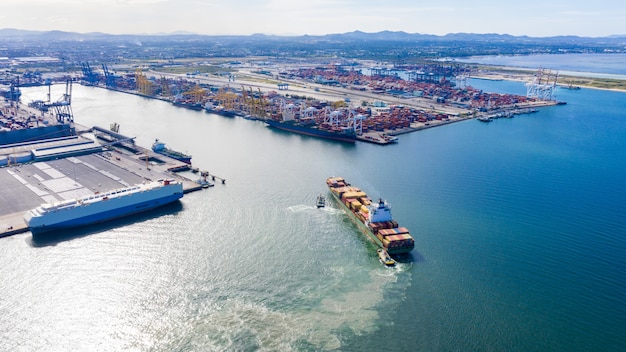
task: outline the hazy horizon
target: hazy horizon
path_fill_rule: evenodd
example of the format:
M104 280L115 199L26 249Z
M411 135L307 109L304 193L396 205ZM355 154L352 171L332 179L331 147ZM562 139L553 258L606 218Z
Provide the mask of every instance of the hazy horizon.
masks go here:
M405 33L409 35L430 35L442 37L449 35L461 34L476 35L510 35L516 37L543 38L575 36L582 38L607 38L614 37L619 38L623 37L626 38L626 34L619 34L617 33L604 36L593 37L589 36L567 35L567 34L543 37L536 37L523 34L517 35L513 35L509 33L486 33L464 32L445 33L440 35L428 33L415 33L400 31L383 30L374 32L368 32L359 30L355 30L344 32L317 34L282 34L262 33L240 34L207 34L185 31L160 32L150 33L111 33L99 31L85 32L67 31L58 29L40 30L35 30L19 28L0 28L0 31L7 31L5 30L17 31L47 33L51 32L74 33L82 35L98 34L128 36L158 36L181 35L216 36L250 36L261 35L283 37L316 36L335 35L342 35L357 32L368 34L375 34L384 32L397 33Z
M227 2L187 0L59 0L52 2L45 0L9 1L0 4L0 20L4 28L39 31L61 31L81 33L101 32L109 34L146 35L157 34L248 35L259 34L287 36L338 34L359 31L370 33L385 31L400 31L412 34L443 35L457 33L490 34L506 34L516 36L545 37L559 36L602 37L626 34L622 26L626 19L626 3L610 1L583 2L579 1L546 1L529 0L520 5L483 0L468 3L460 0L451 0L442 5L417 1L402 0L383 3L377 1L323 0L314 3L279 0L250 1L234 0Z

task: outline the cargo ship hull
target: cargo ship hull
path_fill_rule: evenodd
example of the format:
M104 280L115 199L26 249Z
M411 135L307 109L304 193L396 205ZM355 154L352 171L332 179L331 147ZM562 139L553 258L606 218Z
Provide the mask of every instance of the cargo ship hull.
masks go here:
M239 115L238 113L232 110L228 110L222 109L217 108L205 107L205 111L208 113L216 114L225 117L235 117Z
M183 196L182 182L167 182L166 184L147 186L136 186L124 189L107 192L101 194L73 199L50 204L45 204L37 208L28 211L24 216L24 220L33 234L38 234L53 231L99 223L151 210L173 202L179 199Z
M191 164L191 156L171 149L157 139L152 146L152 150L157 153L174 159L183 162L187 164Z
M327 139L349 143L356 143L356 135L346 133L330 131L292 123L288 122L281 122L267 119L269 120L265 121L270 127L294 133Z
M196 111L200 111L204 109L203 105L199 103L194 103L181 101L177 101L172 103L174 106L181 107Z
M31 141L47 139L67 137L76 135L74 126L70 124L54 124L56 125L36 127L24 129L7 131L0 131L0 145L4 145L24 142L25 141Z
M189 156L179 153L168 151L156 151L156 153L160 154L179 161L183 162L187 164L191 164L191 156Z
M384 248L389 255L395 255L408 253L414 249L414 240L406 228L398 227L398 224L391 217L390 207L381 199L376 203L372 203L365 193L359 189L351 186L339 177L327 178L327 185L334 200L348 216L358 229L380 248Z
M334 200L348 216L353 223L358 227L361 232L365 235L379 247L383 247L382 242L374 235L372 231L369 230L367 226L356 217L348 207L340 200L332 191L331 194ZM389 253L392 254L394 253Z

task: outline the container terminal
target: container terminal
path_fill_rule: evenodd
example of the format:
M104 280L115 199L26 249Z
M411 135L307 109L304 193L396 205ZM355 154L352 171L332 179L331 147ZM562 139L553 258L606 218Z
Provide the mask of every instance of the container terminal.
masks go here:
M101 193L161 179L173 179L181 182L185 193L203 189L210 183L206 178L212 176L205 172L201 173L206 179L202 182L189 179L176 172L192 168L189 164L136 145L133 138L99 127L89 128L74 124L70 114L67 121L60 121L54 112L43 113L34 108L12 101L0 109L0 184L0 237L29 231L24 219L24 213L45 203L52 203ZM17 142L13 138L17 133L23 141Z
M398 142L398 135L470 119L483 119L491 121L492 116L505 115L509 117L534 111L536 108L560 104L555 100L556 78L540 69L533 82L527 83L527 95L487 93L465 84L466 78L458 69L437 64L431 64L398 68L362 67L358 69L336 65L302 67L302 63L287 65L259 67L250 62L249 67L240 63L235 71L210 74L191 73L184 74L168 72L167 67L136 68L134 74L116 75L105 69L101 75L85 63L80 81L84 84L171 102L175 106L231 117L239 117L263 121L270 127L307 135L352 143L359 141L384 145Z

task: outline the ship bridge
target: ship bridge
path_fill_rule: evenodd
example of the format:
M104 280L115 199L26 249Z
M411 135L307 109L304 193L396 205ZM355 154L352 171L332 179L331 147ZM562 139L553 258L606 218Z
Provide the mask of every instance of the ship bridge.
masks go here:
M370 222L374 223L379 222L391 221L393 220L391 212L391 208L384 200L380 199L377 203L373 203L369 208Z

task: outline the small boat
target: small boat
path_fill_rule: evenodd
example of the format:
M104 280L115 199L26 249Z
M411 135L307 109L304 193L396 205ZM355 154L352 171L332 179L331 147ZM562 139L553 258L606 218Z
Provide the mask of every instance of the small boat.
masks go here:
M318 195L316 203L317 208L321 208L325 207L325 198L322 194Z
M381 262L382 263L387 266L393 266L396 264L395 260L391 258L385 249L381 248L379 248L378 250L377 248L377 253Z

